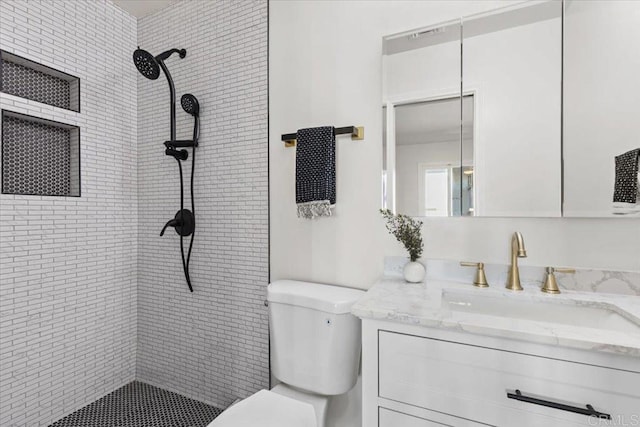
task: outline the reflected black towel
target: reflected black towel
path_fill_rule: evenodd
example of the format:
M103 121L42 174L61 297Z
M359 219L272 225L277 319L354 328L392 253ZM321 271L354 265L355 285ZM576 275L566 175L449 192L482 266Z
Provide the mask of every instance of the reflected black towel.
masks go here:
M298 130L296 136L296 199L298 216L304 218L312 218L320 216L331 216L331 208L336 202L335 135L334 127L326 127L302 129Z
M613 199L614 203L628 203L635 204L638 200L638 176L640 157L640 148L626 152L626 153L615 157L615 186Z

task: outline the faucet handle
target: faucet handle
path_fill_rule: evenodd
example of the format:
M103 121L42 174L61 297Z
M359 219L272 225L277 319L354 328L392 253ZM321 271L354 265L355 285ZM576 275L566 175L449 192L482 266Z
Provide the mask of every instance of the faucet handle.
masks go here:
M563 273L567 273L571 274L576 273L576 270L572 268L567 268L553 267L549 267L547 268L553 270L553 272Z
M575 269L567 268L562 268L546 267L546 277L543 285L541 289L542 292L553 294L559 294L560 292L554 272L565 273L575 273L576 271Z
M484 263L480 262L460 262L460 266L471 267L477 267L474 280L474 286L482 288L489 287L486 277L484 269Z

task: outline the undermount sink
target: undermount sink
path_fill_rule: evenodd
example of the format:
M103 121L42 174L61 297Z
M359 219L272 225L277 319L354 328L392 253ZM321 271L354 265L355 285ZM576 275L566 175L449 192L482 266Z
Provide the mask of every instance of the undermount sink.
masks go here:
M507 318L514 320L524 320L614 331L625 333L640 334L640 320L635 321L620 314L606 307L598 307L583 305L579 302L566 300L560 301L552 301L544 299L518 299L516 295L507 298L503 295L491 296L443 292L443 306L448 306L454 315L458 313L469 313Z

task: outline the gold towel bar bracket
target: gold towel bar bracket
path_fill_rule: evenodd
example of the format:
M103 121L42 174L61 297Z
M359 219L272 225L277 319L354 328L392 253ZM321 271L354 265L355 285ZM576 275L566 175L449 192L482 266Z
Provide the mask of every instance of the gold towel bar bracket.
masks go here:
M364 126L357 127L353 126L347 126L349 127L335 128L335 134L337 135L350 134L352 140L364 140ZM283 134L281 139L284 143L285 147L294 147L296 144L295 133L291 134Z

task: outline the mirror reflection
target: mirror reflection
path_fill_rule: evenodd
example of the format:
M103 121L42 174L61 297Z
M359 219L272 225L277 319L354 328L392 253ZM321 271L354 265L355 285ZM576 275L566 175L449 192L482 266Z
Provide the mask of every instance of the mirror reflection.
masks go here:
M503 216L552 217L561 215L561 91L562 69L562 2L552 1L526 3L386 38L384 42L383 73L383 103L385 107L385 204L394 211L416 216Z
M383 86L385 158L383 205L394 211L414 216L445 216L460 215L462 210L462 192L464 187L467 194L464 208L466 213L472 212L473 186L462 186L461 137L461 90L460 81L461 63L460 48L461 26L459 20L422 29L385 40L383 63ZM473 169L472 153L466 164Z
M462 125L463 144L464 148L461 153L460 144L460 98L447 98L400 105L396 107L396 164L397 210L413 216L456 216L473 214L473 96L467 96L462 100L465 119ZM462 155L462 169L459 163Z
M565 1L564 54L564 215L572 217L607 217L640 218L640 202L638 165L640 149L640 104L637 99L640 92L640 2L636 1Z

